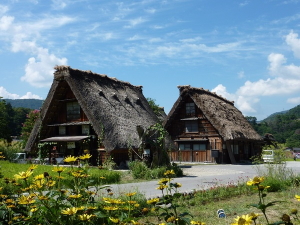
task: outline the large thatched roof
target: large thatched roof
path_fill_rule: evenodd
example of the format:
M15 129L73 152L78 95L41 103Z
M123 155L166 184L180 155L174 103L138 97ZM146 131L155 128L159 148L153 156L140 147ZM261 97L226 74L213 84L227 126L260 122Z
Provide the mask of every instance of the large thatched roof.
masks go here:
M186 86L178 86L180 93L179 97L173 106L170 112L164 122L164 126L167 130L167 128L173 121L179 109L185 102L186 97L190 97L208 120L216 129L225 141L228 140L262 140L261 136L255 131L244 117L240 111L234 106L234 103L216 94L202 88L195 88L188 85Z
M134 86L127 82L120 81L114 78L111 78L105 75L96 74L90 71L83 71L71 68L67 66L57 66L54 75L54 79L50 90L41 110L41 116L36 123L27 143L26 150L30 150L33 144L39 139L47 138L47 134L40 131L40 127L44 127L52 124L51 117L55 117L59 112L60 101L65 95L66 86L69 86L74 94L78 102L98 136L104 135L104 143L105 149L109 151L114 149L127 148L131 145L138 148L139 139L136 127L139 126L146 128L158 122L158 119L154 113L143 95L141 86ZM41 136L38 136L39 132Z

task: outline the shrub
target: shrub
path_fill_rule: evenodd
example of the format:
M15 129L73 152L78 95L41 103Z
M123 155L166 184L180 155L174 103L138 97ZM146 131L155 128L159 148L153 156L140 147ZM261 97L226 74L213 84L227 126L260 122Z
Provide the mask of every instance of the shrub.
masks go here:
M296 177L293 172L292 169L286 167L286 163L284 162L280 162L282 163L267 163L262 165L258 165L255 167L257 171L257 174L262 177L265 177L265 182L264 180L265 185L266 185L271 187L266 191L270 192L274 192L284 190L291 184Z
M147 176L145 176L147 172L149 169L145 163L140 161L131 161L133 162L129 162L129 169L130 169L134 179L142 179L146 177Z
M276 192L284 190L288 187L288 180L280 180L273 177L266 177L265 182L264 180L264 184L267 186L271 186L266 190L269 192Z
M105 169L101 169L97 170L90 170L91 178L93 181L93 187L94 185L105 184L109 184L116 183L120 182L121 178L121 174L120 172ZM101 179L104 177L105 177L105 179Z
M183 171L178 165L174 163L171 165L166 167L166 166L159 167L151 169L147 167L147 166L144 162L140 161L133 161L129 163L129 169L131 170L132 174L135 179L156 179L164 177L164 172L167 170L173 170L175 174L176 177L180 177L183 176Z
M160 178L164 176L164 172L166 171L166 167L157 167L159 168L149 169L147 170L144 178L147 179L156 179Z
M14 142L9 143L5 140L4 139L0 139L0 152L2 152L4 157L8 160L11 161L15 158L15 153L22 152L22 143L17 141L12 141Z
M167 169L169 170L173 170L175 173L176 177L181 177L183 176L183 172L182 168L179 167L176 163L172 163Z
M106 157L103 163L102 162L102 167L106 169L111 170L116 168L116 163L114 162L112 157L110 156L106 156Z

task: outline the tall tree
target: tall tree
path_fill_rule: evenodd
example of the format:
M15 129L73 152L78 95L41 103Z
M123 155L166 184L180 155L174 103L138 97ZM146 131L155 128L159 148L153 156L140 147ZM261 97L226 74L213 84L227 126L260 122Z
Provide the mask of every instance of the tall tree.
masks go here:
M247 116L245 117L246 119L253 127L257 125L257 118L252 116Z
M3 99L2 101L0 96L0 138L7 140L9 142L11 142L12 138L11 140L10 124L10 117L7 110L7 106L5 101Z
M21 138L23 142L23 146L25 146L27 142L34 125L36 120L40 115L40 111L38 110L32 110L27 116L27 118L23 125L22 129L22 133Z
M13 126L12 133L13 136L20 136L21 134L22 129L22 125L23 125L27 118L27 116L32 110L28 108L19 107L17 108L13 108L14 110Z
M300 129L297 129L294 133L293 135L288 138L287 137L286 146L289 147L300 147Z

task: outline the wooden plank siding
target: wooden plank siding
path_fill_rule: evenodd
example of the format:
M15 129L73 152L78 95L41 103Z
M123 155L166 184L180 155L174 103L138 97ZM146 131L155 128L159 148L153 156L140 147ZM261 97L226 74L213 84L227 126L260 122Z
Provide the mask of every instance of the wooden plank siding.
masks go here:
M171 161L175 161L179 162L181 161L188 162L215 162L215 158L211 157L211 150L202 151L198 151L187 150L183 151L177 151L169 152L169 156L171 160Z

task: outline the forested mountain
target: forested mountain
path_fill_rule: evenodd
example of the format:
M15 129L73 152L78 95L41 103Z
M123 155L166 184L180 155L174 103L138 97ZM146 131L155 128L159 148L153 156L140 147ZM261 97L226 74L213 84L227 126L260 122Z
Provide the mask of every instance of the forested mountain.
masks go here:
M300 147L300 105L299 105L291 109L283 112L275 113L271 115L265 119L259 122L257 122L255 117L246 117L247 119L258 133L263 136L266 134L272 134L277 142L281 143L285 143L289 147Z
M6 103L10 103L13 108L17 108L19 107L33 109L40 109L44 101L45 100L33 99L2 99L6 101Z

